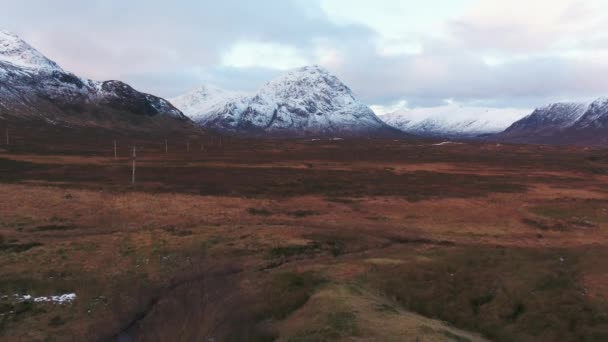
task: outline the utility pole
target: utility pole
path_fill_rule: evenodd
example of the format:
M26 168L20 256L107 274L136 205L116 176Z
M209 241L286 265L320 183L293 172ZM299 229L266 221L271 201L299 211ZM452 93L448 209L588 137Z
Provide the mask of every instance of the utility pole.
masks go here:
M136 163L136 146L133 146L132 165L132 176L131 183L133 187L135 185L135 181Z
M114 140L114 159L116 162L117 158L117 142L118 141Z

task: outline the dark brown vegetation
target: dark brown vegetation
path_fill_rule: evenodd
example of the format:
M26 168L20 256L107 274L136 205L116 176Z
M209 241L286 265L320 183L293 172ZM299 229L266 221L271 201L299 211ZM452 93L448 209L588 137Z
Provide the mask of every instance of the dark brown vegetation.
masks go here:
M424 341L605 341L608 337L608 270L606 264L608 237L608 154L605 150L521 145L469 144L435 146L427 141L382 139L330 140L249 140L198 133L185 136L176 132L127 134L107 131L11 126L11 144L0 149L0 339L9 341L154 340L279 341L373 340ZM75 292L78 299L65 305L17 300L15 295L48 296ZM131 146L138 146L136 185L131 186ZM113 141L117 139L119 159L114 161Z

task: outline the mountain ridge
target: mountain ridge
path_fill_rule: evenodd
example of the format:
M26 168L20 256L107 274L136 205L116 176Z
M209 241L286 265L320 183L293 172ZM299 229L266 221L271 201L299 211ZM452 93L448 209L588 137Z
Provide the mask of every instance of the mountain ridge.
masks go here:
M0 31L0 93L0 117L13 120L40 120L50 123L71 126L83 125L112 127L117 125L134 127L147 123L146 117L168 122L175 121L185 122L189 120L176 108L166 100L156 96L140 92L123 82L115 80L105 81L96 81L83 78L63 70L60 66L13 33L6 31Z
M529 115L514 123L503 132L497 135L496 138L503 141L521 143L573 144L598 144L603 145L608 144L608 98L601 97L589 103L585 102L559 102L538 108Z
M455 104L451 104L443 106L427 108L406 109L398 110L379 117L388 124L407 133L425 137L444 138L474 138L501 132L517 119L523 117L523 112L520 110L505 108L467 107Z
M313 65L292 70L266 83L254 93L248 95L223 92L219 100L215 98L208 100L215 104L209 107L204 104L199 105L188 103L186 99L195 99L197 90L171 100L176 107L184 110L185 114L204 127L224 132L265 135L307 136L312 135L355 135L395 133L397 132L380 120L370 108L357 100L350 88L323 67ZM208 99L215 94L199 94L198 97Z

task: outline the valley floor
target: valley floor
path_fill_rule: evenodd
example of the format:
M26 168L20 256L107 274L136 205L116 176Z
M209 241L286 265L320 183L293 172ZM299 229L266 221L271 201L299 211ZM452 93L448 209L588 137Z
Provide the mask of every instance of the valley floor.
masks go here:
M0 151L0 339L8 341L82 341L86 340L155 341L179 340L188 341L331 341L604 341L608 335L608 150L483 144L444 144L415 140L251 141L206 136L168 139L168 154L164 149L164 137L117 137L119 160L114 160L112 139L15 133L14 142ZM136 185L131 187L131 144L138 145ZM23 296L56 296L75 294L64 302L25 300Z

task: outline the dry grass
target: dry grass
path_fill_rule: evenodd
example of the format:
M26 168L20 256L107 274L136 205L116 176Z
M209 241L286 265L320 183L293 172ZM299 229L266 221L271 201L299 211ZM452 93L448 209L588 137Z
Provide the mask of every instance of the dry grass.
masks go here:
M486 341L480 336L456 329L444 323L405 311L395 304L386 299L353 285L332 285L324 288L316 293L310 300L307 305L279 324L277 328L281 337L278 341L318 341L339 340L348 341L353 339L391 341L471 341Z
M604 152L520 146L459 145L440 147L422 142L396 141L311 142L307 141L226 141L221 148L210 140L204 153L179 151L164 155L157 141L131 138L142 147L138 185L130 188L128 159L114 161L105 136L81 145L84 136L59 138L45 133L25 144L5 149L0 157L0 295L29 294L39 297L75 291L79 299L68 305L0 302L0 339L5 340L90 340L128 336L145 340L274 340L294 341L368 339L373 340L481 340L478 332L498 341L553 340L603 340L608 326L602 313L608 310L608 290L604 252L608 239L606 163L602 158L589 158ZM16 143L27 141L16 133Z

